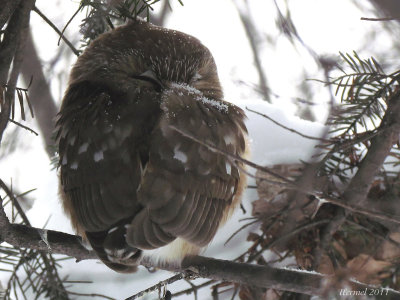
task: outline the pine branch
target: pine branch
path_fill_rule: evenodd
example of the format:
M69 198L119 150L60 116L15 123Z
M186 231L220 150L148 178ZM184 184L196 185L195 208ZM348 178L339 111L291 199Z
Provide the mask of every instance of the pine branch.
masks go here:
M0 184L1 189L5 191L12 205L16 210L18 215L22 218L23 224L11 224L8 219L5 213L3 200L0 196L0 223L6 227L1 231L1 236L2 240L14 246L22 239L25 242L33 237L39 239L32 247L28 246L21 246L20 253L18 258L18 262L14 265L11 276L8 283L8 287L6 291L6 297L8 297L13 287L14 291L17 289L24 294L28 289L32 289L38 298L42 294L46 294L53 299L68 299L68 293L64 285L64 281L59 277L56 261L52 256L50 247L48 241L47 231L38 229L28 232L32 228L28 219L13 193L1 179ZM20 279L20 268L24 269L26 278L22 281ZM41 251L35 248L36 243L47 248ZM38 276L38 280L32 280L31 277L34 274ZM34 261L33 265L29 262Z
M365 202L367 195L376 176L390 152L394 143L398 142L398 137L400 133L400 93L399 91L388 101L388 107L378 130L378 134L371 139L371 144L367 152L356 173L345 190L341 197L345 203L351 206L365 204L362 206L366 207ZM327 249L333 235L345 222L349 212L342 207L336 209L335 215L331 222L322 230L321 239L321 249ZM319 257L317 257L317 262L319 261Z

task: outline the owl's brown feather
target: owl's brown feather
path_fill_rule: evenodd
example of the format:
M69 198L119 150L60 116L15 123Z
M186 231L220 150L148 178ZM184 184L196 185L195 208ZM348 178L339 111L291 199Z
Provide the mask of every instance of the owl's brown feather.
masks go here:
M60 160L60 191L65 209L78 233L86 237L98 255L109 267L122 272L134 271L136 265L146 251L172 245L180 248L179 257L195 253L210 242L220 225L227 219L239 202L245 182L240 162L234 163L227 157L195 142L174 129L176 128L232 154L243 155L246 151L246 130L243 110L222 100L222 93L213 59L209 51L196 39L185 34L160 28L144 22L137 21L105 34L91 44L78 61L71 73L70 84L64 97L57 123L57 136Z

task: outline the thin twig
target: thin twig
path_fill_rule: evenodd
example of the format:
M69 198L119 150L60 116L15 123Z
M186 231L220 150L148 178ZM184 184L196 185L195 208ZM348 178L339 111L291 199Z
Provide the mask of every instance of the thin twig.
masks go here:
M371 21L387 21L400 20L400 18L398 17L389 17L377 18L373 18L361 17L360 20Z
M81 4L73 15L68 21L61 32L57 44L59 47L61 39L64 38L64 33L67 28L72 21L79 12L83 6L83 4Z
M246 108L247 110L251 112L255 113L269 120L275 124L283 128L300 136L308 139L320 141L325 142L332 142L329 140L325 139L306 135L292 128L290 128L284 125L273 119L267 115L251 109L247 107Z
M169 284L171 284L177 281L181 280L187 276L184 272L182 272L167 279L159 282L155 285L140 292L132 296L125 299L126 300L133 300L153 292L161 290L164 287Z
M256 223L261 222L261 220L257 219L253 221L246 224L242 226L238 229L228 238L224 244L224 246L230 242L231 239L241 231L247 227Z
M62 33L41 11L36 7L34 7L33 10L59 35L70 48L77 57L78 55L79 57L80 53L67 38L64 37Z
M15 124L16 125L24 129L29 131L37 136L40 135L37 132L30 128L10 118L9 119L8 121Z
M94 293L81 293L69 291L67 289L67 294L72 295L87 297L91 297L102 298L107 299L114 300L116 299L105 295Z
M264 251L273 247L281 242L285 241L285 240L298 234L304 230L307 230L311 228L317 227L323 224L329 223L329 220L322 220L314 222L305 224L298 227L293 230L274 240L268 244L264 246L261 250L250 256L247 262L252 262L255 260L257 260Z

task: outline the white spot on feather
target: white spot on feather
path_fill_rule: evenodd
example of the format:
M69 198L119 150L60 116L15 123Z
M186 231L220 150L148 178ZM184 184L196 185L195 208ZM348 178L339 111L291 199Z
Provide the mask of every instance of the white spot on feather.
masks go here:
M94 153L94 157L93 158L95 162L96 162L100 161L104 159L104 156L103 151L100 150L100 151Z
M108 229L108 234L110 234L118 229L117 225L116 227L114 227L109 230Z
M186 163L188 159L187 155L183 152L179 150L180 145L176 145L178 146L175 146L174 150L174 154L173 158L174 158L182 162L182 163Z
M78 150L78 154L79 154L83 153L87 151L89 144L87 143L85 143L81 145Z
M235 140L233 136L229 134L229 135L224 136L224 140L227 146L228 145L234 145L234 142Z
M68 156L64 155L62 161L62 165L66 165L68 161L67 162L67 157Z
M74 144L76 140L76 136L74 136L68 139L68 143L71 145L75 145Z
M70 168L74 170L78 169L78 162L74 161L76 162L73 162L70 167Z
M231 164L227 163L225 165L227 174L231 174Z

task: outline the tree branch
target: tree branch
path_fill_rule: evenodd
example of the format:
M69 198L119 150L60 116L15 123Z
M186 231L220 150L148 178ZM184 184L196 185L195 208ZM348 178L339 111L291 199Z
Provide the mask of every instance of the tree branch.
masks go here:
M257 33L255 27L251 18L250 17L249 8L247 7L248 12L247 15L244 13L237 2L238 1L233 1L234 5L235 5L249 42L252 53L253 53L254 63L259 76L259 89L265 101L271 102L270 95L270 90L267 83L267 78L264 71L261 60L259 52L259 47L258 43L256 39ZM246 1L244 5L247 5Z
M5 97L0 102L0 111L0 144L5 129L7 125L15 95L15 86L18 78L19 72L23 57L24 41L23 37L26 36L29 24L30 12L34 5L35 0L29 0L20 2L9 21L2 40L0 46L0 90L2 93L1 97ZM13 66L10 73L11 62L14 60ZM5 94L3 91L5 88Z
M76 56L79 56L80 54L80 53L74 46L63 34L40 10L36 7L34 7L33 10L34 11L52 28L69 47Z
M186 270L193 272L200 277L237 283L247 285L289 291L311 295L323 295L323 282L330 279L331 277L315 273L310 273L287 269L282 269L265 266L241 263L198 256L192 257L186 257L183 261L180 269L175 266L163 264L152 264L148 261L143 259L141 264L147 267L157 268L175 272L182 272ZM44 230L37 228L16 224L10 224L3 210L0 210L0 229L2 240L14 246L20 248L27 248L32 249L75 257L78 261L96 258L94 252L89 251L82 246L80 237L52 230ZM395 299L400 296L398 291L388 290L388 299ZM354 289L363 290L369 286L351 281Z
M18 6L21 1L22 0L1 0L0 3L1 10L0 11L0 30L4 26L10 17Z
M42 64L34 44L31 32L29 30L26 40L26 46L24 54L24 62L21 69L22 76L25 82L29 82L33 76L32 83L28 90L30 99L32 104L36 119L36 121L39 126L45 146L45 150L51 159L55 154L53 146L54 142L52 138L55 125L54 119L58 110L56 106L50 90L49 84L46 80L43 70Z

